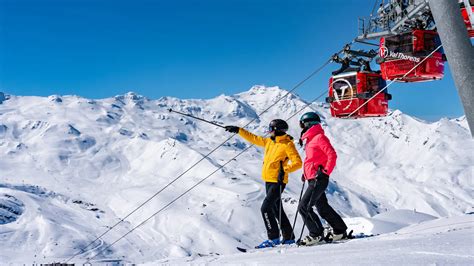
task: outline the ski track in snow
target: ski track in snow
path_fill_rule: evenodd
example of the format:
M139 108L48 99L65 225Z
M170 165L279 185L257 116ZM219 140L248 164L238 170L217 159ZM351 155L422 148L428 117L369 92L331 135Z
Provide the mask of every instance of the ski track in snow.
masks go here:
M153 100L131 93L101 100L92 100L74 96L22 97L11 96L0 107L0 261L15 263L41 263L64 260L78 252L83 252L72 261L82 262L111 243L248 146L241 138L235 137L199 164L96 243L81 251L90 242L208 153L230 135L220 128L167 112L168 108L188 113L222 124L244 125L257 118L247 129L263 135L269 121L276 117L286 118L307 104L297 96L290 94L259 118L258 114L287 92L276 87L255 86L249 91L230 96L223 95L207 100L193 99L185 100L168 97ZM333 249L338 262L351 262L343 258L343 251L354 255L356 264L364 263L363 257L378 253L390 243L399 247L402 263L464 263L472 260L472 250L465 246L449 246L440 237L468 240L458 232L472 233L472 229L423 233L418 237L412 226L451 218L432 219L436 217L460 217L473 211L474 146L465 117L428 123L396 111L384 118L342 120L331 118L326 104L314 103L304 111L316 110L324 119L325 129L338 154L338 161L328 191L328 199L356 232L384 235L343 244L317 247L322 262L331 263L330 256L323 255ZM233 263L234 255L216 256L212 254L234 254L236 246L254 245L266 238L259 210L264 194L260 173L262 150L252 147L177 202L108 250L99 255L96 259L141 263L165 260L178 263L199 262L200 253L204 263ZM289 184L283 195L285 209L293 222L301 185L300 170L291 175ZM438 241L447 250L415 249L410 253L410 247L430 245L423 237ZM298 115L289 121L291 136L298 137ZM252 264L253 253L247 260L240 254L235 256L235 263ZM355 243L364 243L375 249L366 252ZM293 250L288 250L282 258L291 262ZM273 261L271 256L263 256L256 264ZM385 255L367 262L383 263ZM300 219L294 231L301 231ZM354 253L346 249L354 245ZM395 260L384 261L395 264Z

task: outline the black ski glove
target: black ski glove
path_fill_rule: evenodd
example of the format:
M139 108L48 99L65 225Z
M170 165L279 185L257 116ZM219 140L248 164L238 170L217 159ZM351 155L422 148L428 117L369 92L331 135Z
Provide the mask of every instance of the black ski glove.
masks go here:
M279 184L283 184L285 174L283 166L283 162L281 161L280 161L280 166L278 174L278 182Z
M329 175L325 173L323 166L320 165L318 168L317 175L316 174L316 179L320 178L324 178L328 179L329 177Z
M239 133L240 128L236 126L225 126L225 130L231 133Z

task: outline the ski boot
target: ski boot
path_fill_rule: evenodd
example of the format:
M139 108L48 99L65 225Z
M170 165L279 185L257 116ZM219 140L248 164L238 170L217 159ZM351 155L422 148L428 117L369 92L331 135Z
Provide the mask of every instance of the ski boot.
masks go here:
M336 234L332 232L328 233L325 238L326 242L330 243L334 241L337 241L350 239L354 238L352 235L353 231L352 229L349 233L345 232L344 232L340 234Z
M307 236L301 240L298 241L298 245L306 246L310 246L314 245L321 244L325 243L325 239L323 235L314 237L309 235Z
M267 240L263 241L262 243L255 247L255 249L267 248L271 247L275 247L275 246L280 244L281 242L279 238L275 238L277 239Z

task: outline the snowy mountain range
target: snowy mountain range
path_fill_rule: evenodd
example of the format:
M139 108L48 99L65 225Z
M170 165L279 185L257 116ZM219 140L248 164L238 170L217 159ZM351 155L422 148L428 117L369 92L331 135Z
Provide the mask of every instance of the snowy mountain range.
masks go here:
M299 135L298 118L302 113L314 110L324 118L324 127L338 154L338 161L328 189L329 202L360 232L371 234L393 232L411 224L427 221L440 224L439 219L458 219L473 223L469 214L474 212L474 144L464 117L429 123L394 110L387 117L346 120L331 118L327 104L315 103L309 105L299 97L277 87L254 86L248 91L230 96L222 95L209 100L193 99L186 100L168 97L153 100L131 93L101 100L87 99L75 96L25 97L6 95L0 101L0 255L0 261L14 263L40 263L64 260L72 256L154 194L186 171L179 179L98 241L73 259L80 263L117 239L221 166L225 166L135 231L100 254L97 259L109 259L146 263L181 258L185 259L236 253L236 245L252 245L264 240L266 236L260 214L260 205L264 195L260 172L263 152L254 146L226 165L229 159L250 146L237 135L191 169L186 170L232 135L218 127L169 112L170 108L222 124L243 126L254 120L246 129L263 136L270 120L277 118L289 119L290 133L297 139ZM292 221L302 184L299 171L290 175L290 182L284 194L284 206ZM260 114L280 97L285 97L267 112ZM298 233L302 225L300 219L295 229ZM384 213L392 213L383 220Z

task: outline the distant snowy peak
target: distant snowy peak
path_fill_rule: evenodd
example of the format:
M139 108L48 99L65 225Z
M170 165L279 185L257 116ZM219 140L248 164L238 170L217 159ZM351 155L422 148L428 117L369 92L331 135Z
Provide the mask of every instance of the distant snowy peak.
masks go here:
M178 118L193 123L199 123L193 119L169 114L168 108L178 111L191 114L220 124L227 123L234 123L238 125L244 125L253 120L257 122L249 128L254 129L261 126L260 122L268 123L271 119L278 118L286 119L291 116L293 124L303 112L316 110L327 124L335 124L340 123L341 119L331 117L328 105L321 103L309 103L297 96L277 86L269 87L261 85L255 85L247 91L233 95L222 95L209 99L180 99L166 96L156 100L151 100L141 95L131 92L113 97L100 100L87 99L76 96L66 96L52 95L48 97L20 97L10 96L4 97L4 104L10 102L21 111L25 119L33 123L39 121L43 118L49 120L48 116L52 113L56 113L59 118L54 120L63 124L69 124L59 112L53 112L54 108L61 108L57 111L84 113L85 109L98 110L88 118L94 117L95 121L105 125L116 125L123 119L138 119L140 112L147 111L157 114L158 119ZM402 113L398 110L394 110L386 118L356 119L364 124L371 123L382 131L389 132L396 138L401 138L407 135L414 137L423 137L425 142L429 135L438 132L443 132L449 135L463 134L465 131L469 131L465 117L450 120L444 119L433 123L429 123ZM124 111L128 109L136 109L140 111L135 113ZM48 105L50 108L42 108L41 105ZM80 132L81 128L76 128ZM264 111L263 115L259 116Z
M257 115L251 107L245 103L231 96L221 95L215 98L207 100L184 100L168 97L157 100L157 105L164 108L170 108L176 111L183 112L213 120L218 120L224 117L227 119L253 118L257 118Z
M263 85L254 85L247 91L240 93L236 94L236 96L241 97L247 98L250 97L257 97L261 98L261 96L266 97L271 97L275 98L284 96L284 95L288 94L288 91L277 86L267 87Z
M118 95L114 97L115 101L123 105L131 104L140 105L141 105L149 101L149 99L141 95L139 95L133 92L129 92L123 95Z
M465 116L455 119L442 118L438 121L434 122L428 122L403 113L399 110L394 110L385 120L386 124L390 125L392 129L395 129L402 134L409 135L413 138L420 137L428 138L435 135L442 136L458 137L459 135L469 134L469 128L466 121Z
M273 87L267 87L260 85L255 85L250 90L242 93L236 94L235 97L240 100L247 103L251 106L258 112L262 112L271 106L275 105L276 109L271 112L276 112L280 111L284 108L294 109L297 105L302 106L306 104L306 102L297 96L277 86Z
M59 108L71 108L89 106L89 108L98 108L105 109L108 114L98 120L105 121L122 117L123 108L137 108L143 110L158 109L165 113L169 108L216 121L224 119L237 121L241 119L248 120L253 119L258 120L263 119L267 120L272 116L284 114L301 114L306 111L316 110L324 119L341 120L330 116L329 107L322 103L314 103L306 110L301 110L310 104L296 95L277 86L267 87L263 85L255 85L247 91L233 95L222 95L209 99L182 99L171 97L163 97L156 100L151 100L141 95L131 92L113 97L99 100L88 99L75 96L67 96L53 95L46 97L0 95L3 102L12 101L23 110L25 115L30 111L35 113L39 111L48 114L50 110L42 108L35 108L40 104L48 103ZM411 125L417 127L428 125L435 131L456 125L452 130L469 130L465 116L451 120L445 119L432 123L427 122L403 113L399 110L393 110L383 122L393 129L401 130L405 126ZM266 111L262 118L258 115ZM24 108L30 104L32 108ZM426 131L425 127L420 131ZM267 111L270 106L274 106Z

